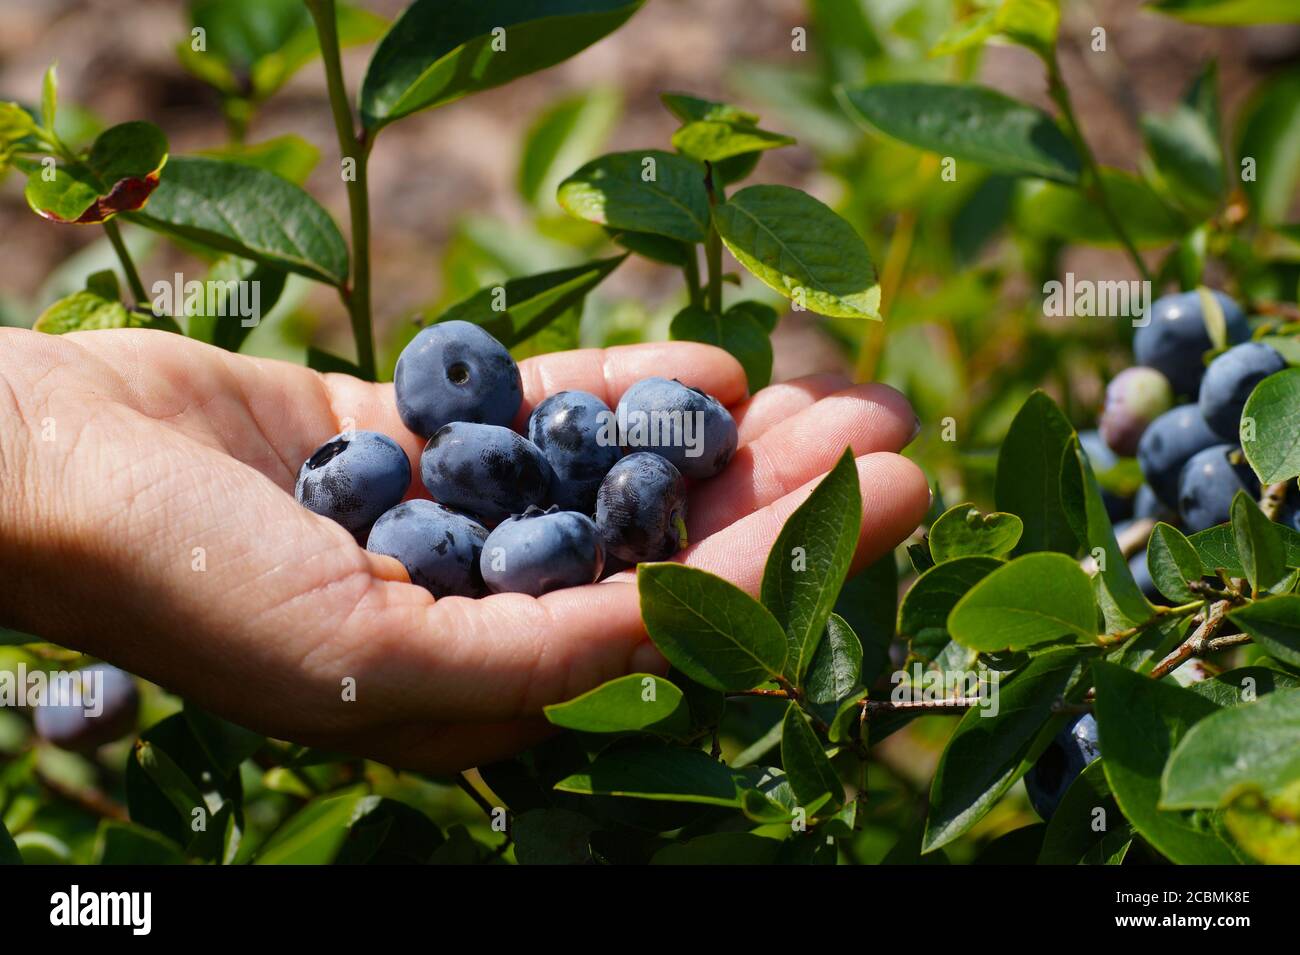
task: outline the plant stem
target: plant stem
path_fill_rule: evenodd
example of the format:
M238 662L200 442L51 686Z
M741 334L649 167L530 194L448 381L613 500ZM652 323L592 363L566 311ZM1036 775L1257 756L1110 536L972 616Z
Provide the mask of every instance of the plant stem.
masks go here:
M1290 481L1283 481L1265 487L1260 502L1261 510L1270 521L1277 521L1290 485Z
M314 20L324 65L330 102L341 157L355 162L354 175L345 181L349 205L352 243L352 284L339 288L340 295L349 312L359 367L366 379L375 380L376 372L371 314L369 212L367 185L367 161L374 141L364 133L356 134L343 77L334 0L304 0Z
M717 315L722 314L722 290L721 255L722 245L720 236L712 219L712 211L720 199L721 188L714 185L712 164L706 162L705 185L710 207L710 222L706 237L705 248L708 282L708 310Z
M123 269L127 282L131 289L136 305L144 306L150 301L140 277L129 251L123 240L116 221L110 218L105 220L102 225Z
M1173 607L1156 607L1152 616L1146 620L1132 627L1099 636L1098 643L1103 646L1111 646L1126 641L1149 627L1172 617L1186 616L1198 610L1203 606L1203 602L1198 601Z
M1100 168L1092 151L1084 137L1072 104L1072 100L1059 68L1059 62L1054 52L1046 60L1049 85L1049 96L1059 109L1069 134L1075 145L1085 166L1084 190L1100 209L1114 233L1124 247L1143 280L1150 283L1153 277L1111 205L1105 190Z
M686 262L683 269L688 292L690 305L697 307L703 307L703 298L700 286L700 276L696 245L690 244Z
M1198 629L1151 671L1150 675L1152 679L1160 679L1176 669L1192 656L1215 649L1223 649L1223 644L1216 646L1213 637L1224 621L1229 606L1227 601L1221 601L1213 605L1208 616Z

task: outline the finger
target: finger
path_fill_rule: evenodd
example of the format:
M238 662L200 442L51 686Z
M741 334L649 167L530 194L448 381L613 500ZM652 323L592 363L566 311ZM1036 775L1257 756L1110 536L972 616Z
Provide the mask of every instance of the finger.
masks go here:
M755 396L731 410L737 424L741 446L753 440L774 424L799 412L832 394L851 386L852 382L847 376L836 373L822 373L771 385L758 391Z
M738 451L726 471L693 489L689 505L688 528L691 539L698 541L792 491L833 467L847 446L856 456L881 451L900 452L915 432L916 417L905 397L895 390L880 384L855 385L836 393L775 424Z

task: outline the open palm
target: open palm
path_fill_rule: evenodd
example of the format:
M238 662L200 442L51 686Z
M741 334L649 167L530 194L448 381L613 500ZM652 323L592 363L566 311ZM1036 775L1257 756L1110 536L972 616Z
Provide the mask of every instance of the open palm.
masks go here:
M390 386L229 353L169 333L145 330L83 332L60 337L0 328L0 621L107 659L243 724L274 736L369 756L400 766L442 771L480 764L526 747L548 732L540 710L623 673L665 667L643 630L632 574L535 598L517 594L437 599L410 583L397 561L364 552L343 528L298 506L291 494L298 466L317 446L348 424L392 435L416 462L423 442L401 426ZM737 418L741 447L725 473L692 489L688 525L692 544L679 558L756 593L768 549L785 520L848 445L856 455L865 506L857 567L889 550L919 524L929 500L920 470L897 454L913 435L916 421L904 398L887 388L822 375L778 385L747 398L743 371L727 353L705 345L673 343L560 353L523 361L524 410L564 388L591 391L612 405L629 385L652 374L676 377L719 398Z

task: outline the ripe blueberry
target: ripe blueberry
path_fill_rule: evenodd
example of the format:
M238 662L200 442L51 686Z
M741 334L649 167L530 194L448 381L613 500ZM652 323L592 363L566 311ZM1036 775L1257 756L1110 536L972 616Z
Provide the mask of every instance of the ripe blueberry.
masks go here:
M597 494L596 520L606 551L630 563L663 560L672 555L687 544L685 522L687 509L684 480L675 466L665 458L655 453L637 452L621 459L608 473Z
M735 453L738 437L736 425L727 409L714 398L675 380L653 377L638 382L629 388L618 404L617 412L620 444L629 451L652 451L669 460L681 474L692 479L710 478L722 471Z
M66 680L50 681L51 698L34 709L33 721L37 735L63 749L85 752L121 737L133 729L139 706L139 694L135 681L129 674L111 665L100 663L75 671L71 676L77 686Z
M1241 415L1247 400L1257 384L1265 378L1285 368L1286 362L1276 350L1261 342L1248 342L1229 349L1213 360L1206 371L1201 387L1199 398L1200 411L1211 429L1224 440L1233 442L1238 441Z
M481 327L465 321L446 321L421 330L402 351L395 369L394 392L398 412L405 426L426 439L448 422L463 421L510 426L522 401L522 387L518 367L505 347Z
M1078 716L1063 728L1043 752L1033 767L1026 773L1025 782L1030 801L1036 811L1045 821L1051 818L1069 786L1093 760L1101 756L1096 719L1089 713Z
M528 437L545 456L554 473L551 500L562 509L589 515L594 513L596 492L608 471L622 455L617 439L617 429L613 425L613 413L599 397L583 391L562 391L547 398L533 410L528 423Z
M1214 346L1208 332L1199 292L1193 291L1163 296L1152 305L1148 324L1137 328L1134 337L1134 352L1139 364L1154 368L1164 373L1178 395L1195 396L1204 370L1203 355ZM1244 342L1249 336L1248 324L1239 304L1222 292L1213 291L1224 313L1228 344Z
M1175 512L1161 502L1149 484L1143 483L1134 496L1133 518L1138 519L1148 518L1157 521L1172 522L1178 520Z
M510 517L495 528L484 543L480 559L481 574L488 588L494 593L515 592L539 596L552 590L592 583L599 577L603 564L603 547L595 524L590 517L580 513L560 510L554 505L546 510L532 506L522 514Z
M1237 450L1232 445L1218 444L1203 450L1191 457L1183 468L1179 485L1179 512L1186 531L1195 533L1229 520L1232 499L1240 489L1254 496L1258 494L1260 484L1245 461L1233 463L1228 456Z
M1145 597L1154 603L1161 604L1167 603L1166 599L1158 589L1150 572L1147 552L1145 549L1133 555L1128 562L1131 573L1137 585Z
M1107 385L1104 408L1099 423L1099 430L1107 445L1118 455L1131 458L1136 452L1139 440L1150 422L1173 407L1173 393L1168 381L1162 373L1154 369L1139 366L1124 369Z
M465 515L428 500L414 499L401 503L382 515L371 530L366 546L368 551L393 557L402 563L413 583L423 587L436 597L457 596L478 597L486 592L479 571L479 556L488 532L482 525Z
M1145 478L1159 500L1170 508L1177 508L1179 478L1183 467L1195 453L1220 443L1220 439L1209 429L1195 404L1187 404L1175 408L1159 417L1148 427L1138 445L1138 460Z
M438 429L429 439L421 456L421 474L424 484L434 499L452 508L469 513L491 528L512 514L521 513L530 505L544 504L551 486L551 469L545 458L533 443L507 428L494 425L454 421Z
M295 498L311 511L334 520L354 534L363 534L386 511L402 500L411 482L411 468L405 452L394 440L380 433L368 431L353 431L336 435L314 452L301 466L295 488Z

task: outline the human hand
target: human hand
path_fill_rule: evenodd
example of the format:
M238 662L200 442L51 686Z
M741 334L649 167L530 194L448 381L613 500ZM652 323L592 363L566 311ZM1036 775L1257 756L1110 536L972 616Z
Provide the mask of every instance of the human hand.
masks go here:
M417 464L423 441L401 426L390 386L229 353L164 331L114 330L56 336L0 328L0 615L0 621L109 660L229 718L275 737L373 757L393 765L443 771L486 763L527 747L550 732L540 710L628 671L663 671L665 664L645 635L632 573L534 598L518 594L433 600L393 559L366 553L342 527L299 506L291 495L299 464L345 424L394 436ZM563 389L589 390L613 405L626 387L651 374L677 377L728 405L739 426L740 449L725 472L691 490L688 527L691 544L678 558L757 593L769 548L784 522L848 445L857 457L864 512L855 569L889 551L919 524L929 503L928 485L918 468L897 454L913 436L917 421L901 394L826 374L772 386L747 398L743 371L727 353L703 344L669 343L552 354L523 361L524 416L542 397ZM343 683L355 680L355 700L344 700ZM411 496L424 496L416 466Z

